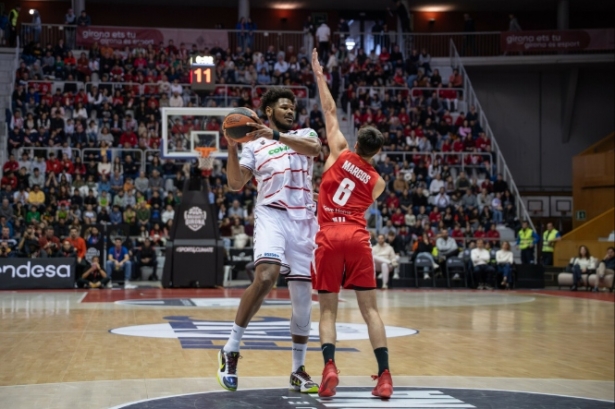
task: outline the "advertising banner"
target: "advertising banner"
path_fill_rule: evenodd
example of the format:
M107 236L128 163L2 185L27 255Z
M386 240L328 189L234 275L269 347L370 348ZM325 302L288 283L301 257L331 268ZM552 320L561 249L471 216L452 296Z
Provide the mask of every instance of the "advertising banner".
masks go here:
M0 289L4 290L11 289L51 289L74 288L76 267L75 266L76 260L72 258L39 258L35 259L23 258L6 258L0 260Z
M188 50L191 48L192 44L196 44L199 50L216 46L220 47L224 49L228 48L228 32L221 30L191 29L161 28L139 28L104 26L79 26L77 29L76 41L78 46L90 48L94 43L98 42L101 47L106 46L119 49L139 47L146 47L149 45L158 46L161 41L166 48L169 40L173 40L175 46L178 47L181 43L185 43Z
M555 51L573 51L596 50L611 50L615 49L615 29L591 29L587 30L544 31L527 31L501 32L501 45L502 51L508 52Z

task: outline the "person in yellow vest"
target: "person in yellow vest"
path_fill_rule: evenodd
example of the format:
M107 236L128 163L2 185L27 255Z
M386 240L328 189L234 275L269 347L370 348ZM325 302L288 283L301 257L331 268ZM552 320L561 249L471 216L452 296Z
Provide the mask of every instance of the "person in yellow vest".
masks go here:
M15 47L17 38L17 25L19 14L21 7L17 6L11 10L8 17L9 19L8 42L11 47Z
M554 228L553 223L549 222L546 229L543 233L542 256L542 262L544 266L553 266L553 257L554 247L556 242L561 240L561 233Z
M534 264L534 251L535 245L540 241L538 234L529 227L529 223L526 221L522 221L522 228L519 230L517 238L517 247L521 250L521 254L522 264Z

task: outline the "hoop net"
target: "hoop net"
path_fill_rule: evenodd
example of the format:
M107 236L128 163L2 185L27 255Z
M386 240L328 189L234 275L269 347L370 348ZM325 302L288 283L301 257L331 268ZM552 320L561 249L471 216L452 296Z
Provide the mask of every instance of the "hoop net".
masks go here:
M198 165L199 169L201 169L203 173L209 175L212 171L215 158L211 154L218 150L214 147L196 147L195 150L200 154L198 159L199 163Z

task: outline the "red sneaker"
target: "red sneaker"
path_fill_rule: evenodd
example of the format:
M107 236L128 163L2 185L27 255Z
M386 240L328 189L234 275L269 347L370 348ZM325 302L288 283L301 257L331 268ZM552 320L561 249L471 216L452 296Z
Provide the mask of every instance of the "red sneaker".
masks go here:
M379 380L372 392L372 395L379 397L383 399L389 399L393 393L393 384L391 376L389 370L385 370L380 376L371 376L375 380Z
M323 370L322 381L317 394L321 397L333 397L336 393L336 388L339 383L338 373L339 373L334 362L330 359Z

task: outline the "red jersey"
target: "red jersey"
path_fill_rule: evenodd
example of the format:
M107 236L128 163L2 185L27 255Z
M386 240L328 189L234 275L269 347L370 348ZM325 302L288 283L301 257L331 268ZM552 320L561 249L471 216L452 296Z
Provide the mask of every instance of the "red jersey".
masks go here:
M365 213L374 201L372 196L374 188L379 178L378 172L367 162L355 153L347 150L341 154L333 165L323 173L318 200L318 221L320 225L331 223L351 223L366 227Z

